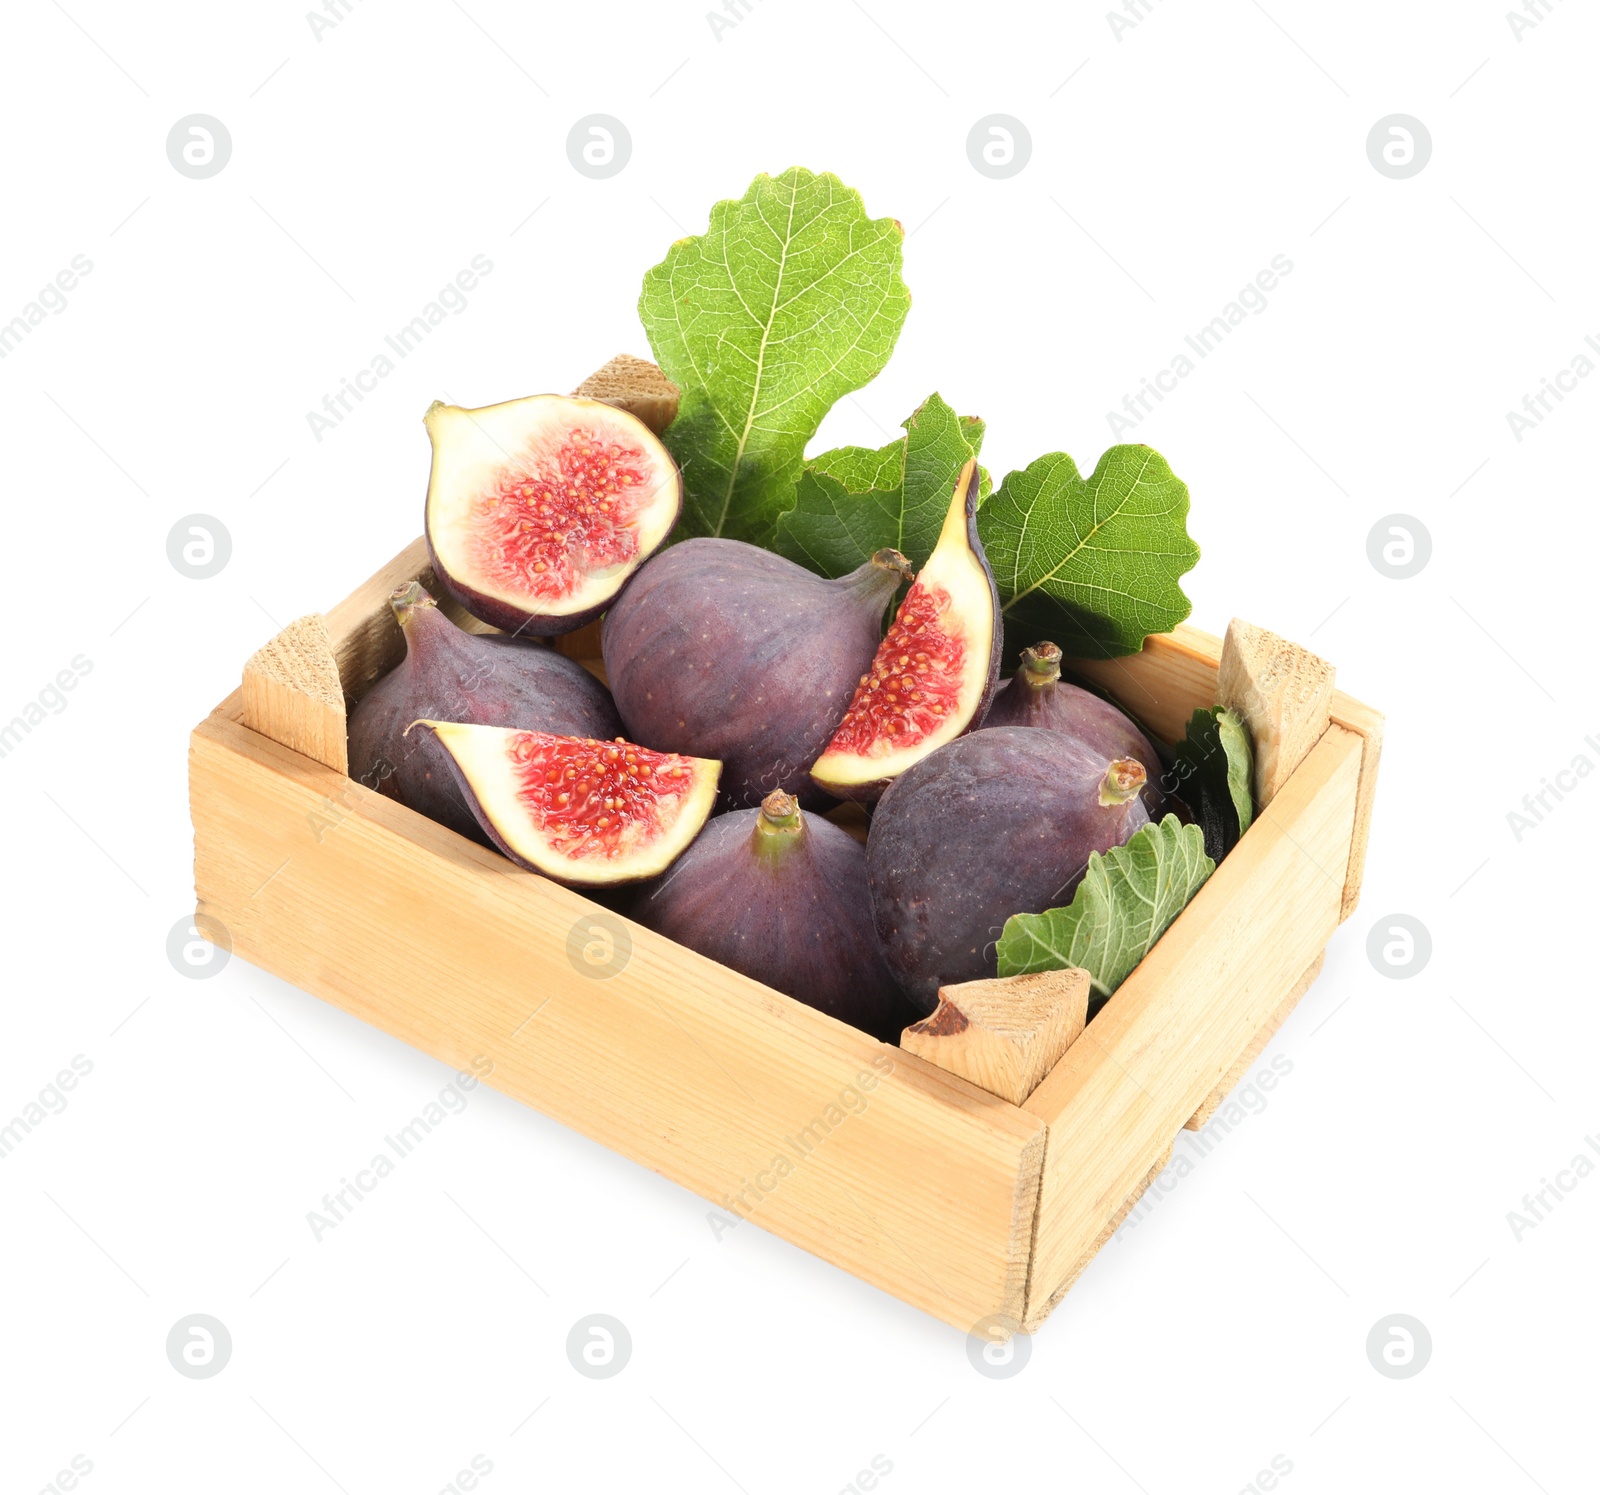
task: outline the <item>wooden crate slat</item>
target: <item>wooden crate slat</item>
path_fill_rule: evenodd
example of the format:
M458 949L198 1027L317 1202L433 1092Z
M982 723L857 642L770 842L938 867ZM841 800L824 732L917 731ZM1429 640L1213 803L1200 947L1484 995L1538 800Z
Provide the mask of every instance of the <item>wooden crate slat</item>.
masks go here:
M1185 1130L1198 1131L1204 1127L1251 1067L1315 981L1324 964L1325 952L1319 952L1310 966L1295 983L1279 1006L1195 1113L1185 1124Z
M751 1220L963 1330L992 1313L1021 1320L1044 1141L1044 1122L919 1059L875 1040L633 925L631 962L609 981L581 975L568 958L568 934L584 920L612 918L579 895L529 873L217 714L195 729L190 750L199 909L228 927L235 953L455 1066L484 1054L495 1066L487 1082L729 1209L729 1196L764 1175L777 1183L760 1201L745 1193ZM769 1169L779 1155L792 1164L781 1181Z

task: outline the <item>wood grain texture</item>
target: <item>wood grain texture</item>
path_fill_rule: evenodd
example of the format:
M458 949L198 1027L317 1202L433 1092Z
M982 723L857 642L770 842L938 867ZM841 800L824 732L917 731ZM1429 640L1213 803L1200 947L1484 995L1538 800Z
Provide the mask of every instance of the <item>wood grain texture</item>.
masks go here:
M1111 1240L1143 1195L1170 1162L1174 1147L1169 1145L1108 1219L1098 1235L1047 1300L1037 1305L1030 1303L1027 1316L1022 1325L1024 1332L1032 1333L1039 1327L1080 1278L1103 1247Z
M1333 726L1196 896L1022 1107L1046 1121L1049 1131L1029 1292L1030 1305L1045 1305L1089 1250L1109 1219L1229 1070L1325 945L1339 921L1356 808L1363 739L1341 727Z
M1249 730L1253 754L1252 793L1257 812L1268 805L1322 736L1329 723L1335 676L1334 666L1309 651L1265 629L1236 618L1228 625L1219 666L1217 702L1236 711Z
M1204 1127L1248 1071L1315 981L1324 964L1325 952L1319 952L1310 966L1294 984L1279 1006L1195 1113L1185 1124L1185 1129L1197 1131Z
M326 621L319 613L296 619L248 659L243 669L241 687L241 716L248 726L342 774L348 772L345 696Z
M935 1012L903 1030L899 1046L1015 1105L1024 1101L1085 1028L1090 990L1089 972L1075 968L966 982L940 988Z
M638 927L217 714L192 734L190 762L199 910L227 926L235 953L458 1068L485 1056L489 1083L709 1199L726 1222L747 1218L965 1331L989 1313L1021 1319L1044 1141L1044 1122L952 1076ZM632 950L621 973L602 980L584 972L579 953L597 929Z
M655 363L627 354L619 354L589 376L572 392L574 396L599 400L635 415L659 437L677 416L680 389L665 376Z

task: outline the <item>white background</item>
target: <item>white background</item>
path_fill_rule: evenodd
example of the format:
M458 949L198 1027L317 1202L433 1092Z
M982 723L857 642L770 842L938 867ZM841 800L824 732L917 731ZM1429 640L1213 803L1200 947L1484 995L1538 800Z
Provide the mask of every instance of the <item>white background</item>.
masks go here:
M21 711L78 654L93 670L0 765L8 848L0 1122L81 1054L93 1072L0 1162L0 1484L32 1493L80 1456L86 1490L440 1492L480 1455L487 1488L844 1491L876 1454L894 1466L879 1490L1242 1491L1281 1454L1287 1491L1592 1489L1597 1180L1585 1179L1519 1241L1506 1216L1600 1134L1592 938L1600 780L1588 778L1518 842L1506 815L1600 735L1592 633L1595 378L1517 441L1505 415L1600 333L1594 284L1594 13L1566 0L1518 38L1499 3L1157 2L1119 39L1097 6L926 7L903 0L760 0L718 39L701 0L597 7L361 0L318 41L298 4L8 2L1 321L82 253L94 270L0 365L8 582L0 719ZM450 1079L443 1067L235 959L214 981L176 975L164 941L192 904L185 737L279 624L334 603L419 531L429 400L478 404L572 384L616 351L649 352L633 311L641 275L719 199L795 162L836 172L904 226L913 311L887 372L830 416L817 445L883 441L931 389L990 422L984 458L997 477L1051 449L1091 464L1113 437L1106 416L1279 253L1294 265L1267 303L1137 428L1189 482L1202 561L1186 582L1200 627L1241 615L1316 648L1390 720L1363 904L1330 945L1326 972L1267 1051L1294 1066L1270 1099L1099 1258L1036 1338L1021 1376L990 1381L969 1366L963 1336L749 1225L717 1241L701 1199L482 1088L342 1225L316 1242L305 1216ZM494 264L469 303L319 444L305 417L478 253ZM568 1327L598 1311L630 1327L634 1359L615 1380L583 1380L564 1357ZM213 1380L180 1378L163 1353L169 1327L199 1311L228 1325L233 1359ZM167 562L168 529L194 511L222 519L235 549L220 576L196 582ZM1414 1379L1384 1379L1366 1360L1368 1329L1398 1311L1429 1326L1433 1358ZM568 164L567 130L591 112L624 120L634 143L626 170L594 182ZM220 175L190 181L167 162L167 130L196 111L226 123L234 154ZM1422 920L1434 953L1413 980L1385 980L1366 957L1368 930L1392 911ZM1434 556L1413 580L1389 580L1367 560L1368 530L1395 511L1423 521ZM1394 181L1368 163L1368 129L1396 111L1424 121L1434 146L1425 171ZM991 181L968 164L967 131L991 112L1025 122L1033 153L1022 173Z

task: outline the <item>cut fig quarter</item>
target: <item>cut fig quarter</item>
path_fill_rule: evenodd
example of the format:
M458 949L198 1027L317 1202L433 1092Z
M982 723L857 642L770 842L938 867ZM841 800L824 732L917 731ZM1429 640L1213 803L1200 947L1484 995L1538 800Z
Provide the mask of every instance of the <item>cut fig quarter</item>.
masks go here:
M978 536L976 521L980 474L975 460L969 460L957 478L951 503L933 553L911 587L825 751L812 765L811 778L827 794L870 804L906 769L982 722L999 680L1002 640L998 591Z
M677 521L683 496L677 467L661 442L637 417L596 400L557 395L537 395L472 410L436 402L424 416L434 453L426 506L427 545L440 584L472 615L508 633L550 636L571 632L600 615L637 568L661 545Z
M641 880L661 874L694 841L714 808L721 765L714 761L656 752L618 738L610 741L560 736L541 732L419 719L409 730L430 730L445 749L470 808L494 844L516 864L573 886L604 886Z

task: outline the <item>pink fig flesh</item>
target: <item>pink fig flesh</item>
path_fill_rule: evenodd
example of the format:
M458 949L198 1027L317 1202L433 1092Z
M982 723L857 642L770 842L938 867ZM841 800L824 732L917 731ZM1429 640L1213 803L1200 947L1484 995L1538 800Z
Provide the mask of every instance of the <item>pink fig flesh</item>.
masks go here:
M518 865L572 886L605 886L648 879L664 871L698 835L715 805L719 763L655 752L619 738L609 742L528 731L422 720L412 729L433 735L446 751L465 798L493 844Z
M658 438L633 415L595 400L543 394L470 411L436 402L425 418L434 452L426 509L426 531L430 554L441 585L471 614L509 633L547 636L568 633L599 616L634 572L667 537L681 510L681 483L676 466Z
M874 802L899 773L982 722L998 678L1002 640L998 592L976 530L979 478L975 460L960 473L935 551L909 591L867 671L861 675L847 711L823 753L811 767L812 780L829 794L866 803Z

